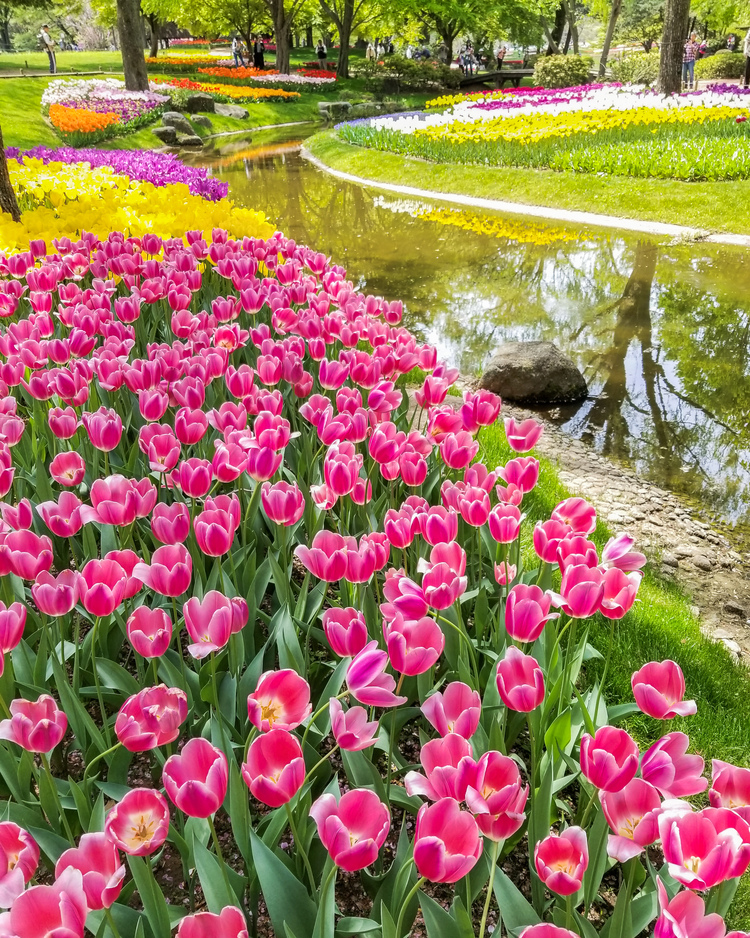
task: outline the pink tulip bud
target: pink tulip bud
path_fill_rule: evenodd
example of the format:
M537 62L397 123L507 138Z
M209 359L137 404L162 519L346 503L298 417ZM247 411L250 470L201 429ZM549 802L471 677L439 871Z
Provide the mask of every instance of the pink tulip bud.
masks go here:
M681 716L689 716L697 713L697 704L692 700L684 701L685 689L685 681L682 670L676 662L669 660L661 662L649 662L632 675L631 683L634 696L641 711L656 719L663 720Z
M196 458L191 458L180 463L173 473L173 480L189 498L201 498L208 494L212 483L213 473L212 466L209 461Z
M188 549L180 544L163 546L154 551L150 564L137 563L132 573L147 586L159 594L175 598L181 595L188 589L192 576L192 559Z
M526 453L532 450L542 436L544 428L542 424L535 420L530 418L518 423L512 418L505 418L504 422L506 435L509 445L515 452Z
M474 815L481 832L492 841L500 842L510 837L519 830L525 819L524 809L529 793L529 785L523 786L517 765L512 759L496 751L489 751L481 756L478 762L475 782L467 788L465 797L467 805Z
M305 500L303 495L296 483L291 484L283 481L273 484L267 481L262 484L261 493L261 500L264 511L269 519L276 524L287 526L295 524L303 516L305 505Z
M588 867L588 846L585 832L579 827L566 828L560 835L551 835L536 844L534 854L535 868L541 880L551 891L564 896L572 895L581 888L583 875Z
M494 564L494 573L496 581L499 585L503 586L511 584L516 577L517 569L516 565L510 564L503 560L502 562Z
M175 544L182 543L187 539L190 528L190 513L186 505L180 502L175 502L171 505L159 503L154 507L151 519L151 530L156 540L163 544Z
M196 540L201 551L208 556L217 557L226 554L231 548L234 539L236 528L234 520L228 512L217 510L204 510L194 518L194 529Z
M112 808L107 816L105 824L105 832L108 838L115 846L131 856L146 856L158 850L166 840L169 828L170 814L168 803L162 794L152 788L136 788L128 791L119 803Z
M441 457L446 465L452 469L463 470L470 464L477 454L479 449L479 443L475 441L469 432L462 430L458 432L446 434L438 445Z
M422 578L422 589L425 600L432 609L441 610L449 608L465 592L468 581L467 577L459 574L446 562L430 563Z
M383 624L383 632L391 665L399 673L412 676L426 672L435 664L442 653L445 643L445 636L435 621L427 616L416 620L406 620L401 613L397 613L391 620L385 620Z
M599 795L604 815L613 833L609 835L607 851L609 856L622 863L626 862L639 854L658 839L658 814L661 807L661 800L657 791L652 785L642 779L634 778L617 792L600 791Z
M430 546L454 541L458 532L458 515L457 511L440 506L433 506L419 515L419 524L422 535Z
M186 628L193 642L187 650L193 657L200 660L212 652L220 650L226 646L232 633L234 610L230 599L218 591L210 590L201 601L196 597L190 597L183 606L183 612Z
M74 436L78 427L78 418L75 411L72 407L67 407L63 409L55 407L50 409L48 416L48 424L54 435L59 439L69 439Z
M85 566L78 581L79 592L81 600L87 612L97 617L107 616L112 614L120 605L124 598L128 578L126 572L120 564L113 560L106 559L102 560L92 559Z
M16 601L9 606L0 600L0 650L4 655L16 648L22 638L27 616L27 607ZM39 574L48 576L50 574Z
M155 422L161 420L168 408L169 402L169 395L164 391L158 388L152 389L145 389L138 392L138 397L139 409L142 417L149 422Z
M394 695L395 679L384 671L388 661L387 652L378 649L376 641L371 641L355 656L349 665L346 675L346 683L350 692L358 702L370 706L386 707L397 706L406 702L407 698Z
M45 571L40 572L31 588L32 596L37 606L42 613L52 616L63 616L70 612L75 606L79 598L79 572L72 570L64 570L56 577Z
M315 535L310 548L300 545L295 548L295 554L303 565L316 577L327 582L335 582L343 577L347 568L347 557L346 542L342 536L322 529Z
M686 890L680 892L670 901L666 888L661 880L657 879L658 896L661 913L654 926L654 938L690 938L695 935L704 938L725 938L725 922L718 913L705 914L705 901L694 893Z
M287 730L275 729L254 739L248 750L247 762L242 764L242 777L254 797L271 808L276 808L289 802L302 786L305 776L305 766L300 742Z
M17 744L29 752L48 753L58 745L64 737L67 727L67 717L57 706L56 701L49 695L43 694L35 702L17 698L10 703L11 718L0 722L0 739L7 739Z
M450 733L454 733L466 739L470 738L478 727L481 709L481 699L479 693L462 682L452 682L446 686L443 692L438 691L427 698L421 707L421 711L430 724L444 737Z
M424 805L419 810L415 826L414 851L415 864L420 874L433 882L455 883L471 871L482 853L482 842L476 822L471 814L460 809L458 802L451 798L444 798L434 804Z
M228 761L224 753L210 744L207 740L201 737L194 737L187 742L180 753L171 756L165 763L162 774L162 780L167 795L177 808L190 817L206 818L215 813L221 806L226 795L228 783Z
M573 530L575 534L588 535L596 529L596 511L586 500L580 497L571 497L558 504L551 514L551 519L569 525Z
M219 914L208 912L200 912L186 916L180 920L176 934L177 938L248 938L247 924L241 911L233 906L225 906Z
M582 736L580 746L580 760L582 772L589 782L597 788L610 792L620 791L627 783L633 779L638 769L639 753L637 744L624 729L608 725L600 728L593 737L586 733Z
M324 794L315 801L310 809L310 815L316 823L321 841L330 854L335 865L349 872L361 870L374 863L390 829L390 812L374 792L366 789L351 789L342 795L338 803L331 793Z
M641 776L660 791L663 797L670 799L683 798L704 791L709 783L702 776L704 761L700 755L687 755L689 740L685 733L673 732L661 737L644 753L641 762Z
M204 437L208 427L208 419L204 412L199 409L193 410L188 407L181 407L175 415L175 435L180 443L186 446L194 446Z
M600 605L600 612L606 617L612 619L620 619L630 610L635 601L642 577L641 573L637 571L626 573L616 566L605 570L603 579L604 589Z
M82 503L74 493L65 491L60 494L57 503L53 500L42 502L37 505L38 512L51 532L60 537L70 537L76 534L81 529L83 522L81 515L81 509Z
M545 689L543 672L534 658L524 654L515 646L509 646L497 667L496 681L499 694L504 704L511 709L520 712L529 712L538 707L544 698Z
M0 822L0 867L4 871L0 876L0 908L12 907L16 899L23 893L25 886L32 878L38 867L40 853L38 844L28 832L11 821Z
M292 730L301 724L311 714L310 687L306 680L290 668L282 670L266 672L260 676L256 690L247 698L248 714L251 724L262 732L267 732L274 728L288 730Z
M67 451L58 454L51 462L49 469L51 478L59 484L68 487L76 487L83 481L85 474L85 461L77 452Z
M120 443L123 427L121 418L114 410L101 406L97 412L82 414L82 422L93 446L100 451L109 452L115 449Z
M119 858L117 847L109 840L104 832L84 833L80 838L78 847L68 849L61 854L55 866L55 876L59 878L66 869L73 868L81 873L84 893L89 910L108 909L117 899L121 891L126 871Z
M493 508L488 517L490 532L494 540L501 544L509 544L516 540L519 534L523 516L515 505L500 503Z
M146 688L126 700L118 713L115 724L115 732L119 740L128 751L139 752L150 750L174 741L178 736L180 727L187 717L187 698L185 692L178 688L168 688L163 684L154 687Z
M359 653L365 646L368 640L367 626L363 614L352 607L342 608L332 607L324 611L322 618L323 628L327 639L334 653L341 657L352 657Z
M367 711L362 707L351 707L345 712L338 698L332 697L329 703L329 710L332 732L337 743L343 751L360 751L375 744L379 726L379 721L367 722Z
M550 614L551 596L543 591L537 586L531 585L518 584L510 590L506 601L505 616L505 623L507 632L513 640L525 643L534 642L542 634L546 622L559 616L555 613Z
M70 866L50 885L37 885L26 890L13 904L9 917L7 934L22 938L38 938L42 936L59 936L63 938L83 938L88 906L81 873Z
M162 609L150 609L146 606L138 606L128 619L126 628L128 638L135 651L145 658L157 658L162 656L169 646L172 637L173 625L169 615Z
M477 763L474 759L471 745L467 740L455 733L450 733L445 736L430 740L423 745L420 752L420 761L425 771L425 775L415 771L408 772L404 778L405 787L409 795L420 795L436 802L442 798L452 798L458 801L464 801L468 785L475 786L477 777Z

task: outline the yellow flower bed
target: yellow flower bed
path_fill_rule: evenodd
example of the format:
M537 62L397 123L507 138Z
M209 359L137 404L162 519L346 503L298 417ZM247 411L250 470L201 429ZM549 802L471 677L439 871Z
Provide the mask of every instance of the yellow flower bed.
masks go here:
M234 237L249 236L267 238L275 231L262 213L239 207L227 198L212 202L190 193L188 185L177 183L158 187L146 181L137 181L116 173L109 167L91 168L86 164L44 163L27 157L23 163L8 160L11 181L17 194L22 211L21 221L15 224L7 214L0 214L0 251L9 252L27 248L29 240L43 238L48 241L64 236L76 240L85 229L103 239L112 231L122 231L129 236L140 236L154 232L162 237L183 237L187 230L203 230L209 240L212 227L225 229Z

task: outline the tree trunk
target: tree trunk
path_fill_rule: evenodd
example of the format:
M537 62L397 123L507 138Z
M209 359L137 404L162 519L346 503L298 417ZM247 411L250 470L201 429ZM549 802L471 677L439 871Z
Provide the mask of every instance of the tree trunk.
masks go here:
M288 74L290 70L289 60L290 56L289 43L289 23L287 20L284 4L284 0L272 0L272 13L274 28L276 47L276 54L275 67L278 72L282 74Z
M132 91L148 91L148 76L144 57L143 42L143 33L139 10L139 0L117 0L117 26L123 62L123 69L126 88Z
M562 55L567 55L569 51L572 35L572 31L569 25L568 27L564 42L561 51L560 49Z
M154 59L158 55L160 32L159 22L157 17L154 13L146 15L148 20L151 32L150 42L149 57Z
M313 31L312 25L311 24L306 27L306 36L305 40L306 46L311 48L314 46Z
M20 222L20 211L10 179L4 147L1 127L0 130L0 212L9 213L13 221Z
M349 50L352 27L354 16L354 0L344 0L343 19L337 25L339 37L339 51L337 63L337 76L340 78L348 78Z
M662 94L672 94L680 91L682 83L682 62L689 18L690 0L666 0L664 11L664 22L660 55L660 63L658 89Z
M547 55L560 54L560 46L565 28L566 22L566 10L562 2L555 12L555 21L551 32L547 29L546 21L544 21L545 34L548 41L548 46Z
M616 24L621 10L622 0L612 0L609 19L605 36L599 67L598 75L600 79L604 78L606 70L607 62Z
M11 14L11 8L6 5L0 5L0 48L7 52L11 52L11 43L9 29Z

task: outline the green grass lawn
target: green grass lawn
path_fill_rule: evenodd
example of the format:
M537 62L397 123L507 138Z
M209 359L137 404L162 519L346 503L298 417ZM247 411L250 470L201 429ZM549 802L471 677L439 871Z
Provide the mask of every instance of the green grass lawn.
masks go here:
M683 182L674 180L642 179L528 169L437 164L418 159L352 146L342 141L332 132L326 132L309 139L306 144L310 151L330 167L377 181L413 186L437 192L452 193L562 209L592 212L688 226L718 232L750 234L750 217L740 212L721 211L721 206L750 204L750 180L723 182Z
M98 51L90 52L79 52L57 51L58 72L62 74L71 70L78 71L122 71L122 59L119 52ZM48 70L48 57L44 51L33 51L31 52L6 53L0 54L0 72L18 71L19 69Z

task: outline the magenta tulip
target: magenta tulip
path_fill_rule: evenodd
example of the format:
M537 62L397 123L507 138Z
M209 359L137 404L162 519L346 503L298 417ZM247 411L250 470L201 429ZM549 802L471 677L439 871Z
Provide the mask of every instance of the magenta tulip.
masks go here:
M463 802L468 785L476 787L478 765L474 759L471 744L461 736L452 733L440 738L430 740L423 745L420 752L420 761L425 771L424 775L415 771L409 771L404 778L405 787L409 795L420 795L436 802L442 798L451 798Z
M558 617L558 613L550 613L551 597L549 593L543 592L538 586L532 585L518 584L509 591L506 602L505 615L505 623L507 632L513 640L526 643L533 642L542 634L546 622Z
M491 511L488 519L490 532L494 540L501 544L508 544L514 542L519 535L522 518L521 511L513 504L499 503Z
M38 867L40 852L38 844L30 834L13 822L4 821L0 823L0 873L0 908L9 908L23 892L26 884L30 881Z
M694 893L688 890L681 891L670 901L666 888L661 880L657 879L660 914L654 926L654 938L724 938L726 929L723 918L717 913L705 914L705 901Z
M601 559L603 567L616 567L626 572L638 570L646 564L646 555L630 550L635 542L631 536L622 534L616 537L610 538L602 550Z
M583 734L580 745L580 761L582 773L591 784L604 791L611 792L619 791L634 778L638 769L639 753L637 744L625 730L607 725L600 728L593 737L587 733Z
M174 471L172 477L174 481L189 498L201 498L209 493L213 477L212 465L209 461L197 458L191 458L180 463Z
M361 870L374 863L390 829L390 812L373 791L362 789L351 789L342 795L338 803L331 793L322 794L311 806L310 815L316 823L321 841L329 853L335 865L349 872Z
M83 481L86 468L84 459L76 452L66 451L58 454L51 462L49 469L51 478L59 484L68 487L76 487Z
M192 558L187 548L181 544L159 546L152 556L150 564L140 562L135 565L133 574L147 586L159 594L175 598L183 594L189 587L192 576Z
M459 575L447 562L429 563L422 580L422 589L425 600L430 607L437 610L447 609L462 596L467 587L468 580L466 576Z
M64 491L60 495L57 503L53 500L42 502L37 505L38 512L51 532L60 537L69 537L75 535L81 528L83 523L81 515L81 508L83 504L77 496L71 492Z
M236 530L236 523L230 512L217 509L209 509L201 512L194 519L194 532L198 546L203 553L212 557L222 556L230 550L233 542Z
M60 743L65 734L68 722L65 713L58 709L56 702L50 695L43 694L35 701L16 699L10 703L11 718L0 721L0 738L14 742L29 752L49 753Z
M546 563L556 563L558 559L559 549L561 542L573 534L569 525L552 519L544 522L538 522L533 531L533 544L535 552Z
M210 590L201 601L196 597L191 597L183 606L183 612L186 628L193 642L188 647L188 652L195 658L200 660L212 652L220 650L226 646L232 633L234 617L234 609L228 597L215 590Z
M699 890L709 889L721 882L734 877L735 856L743 849L743 836L731 826L720 831L703 812L693 812L688 804L676 803L680 806L675 810L663 810L658 819L659 833L669 872L672 877L690 889Z
M662 737L645 752L641 761L641 776L660 791L664 798L682 798L704 791L709 783L702 776L704 761L700 755L687 755L689 740L685 733L673 732Z
M347 568L347 558L346 543L343 536L324 530L318 532L314 537L310 548L300 544L295 550L295 554L306 569L316 577L327 582L335 582L343 577Z
M506 437L510 446L515 452L526 453L532 450L542 436L544 428L542 424L535 420L530 418L517 423L514 418L504 418Z
M412 676L426 672L435 664L442 653L445 643L445 637L441 629L433 619L426 617L415 620L407 620L398 612L392 620L384 620L383 632L391 665L399 673Z
M88 562L84 568L78 581L79 595L86 611L97 617L110 616L120 605L124 599L128 578L126 572L120 564L113 560L106 559L102 560L93 559Z
M190 817L206 818L215 813L222 804L226 795L228 783L228 761L224 753L210 744L207 740L201 737L194 737L187 742L180 753L170 756L164 765L162 773L162 780L167 795L177 808Z
M108 813L105 824L105 832L108 838L115 846L131 856L146 856L158 850L166 840L169 828L170 814L168 803L162 794L151 788L136 788L128 791L120 801Z
M540 705L544 698L545 688L543 672L534 658L524 654L515 646L509 646L497 666L496 681L499 694L504 704L512 710L523 712L530 712Z
M173 624L165 609L150 609L145 606L138 606L128 619L126 627L127 636L135 651L145 658L157 658L162 656L170 645L173 629Z
M563 600L562 605L563 611L573 618L587 618L599 610L604 593L604 573L597 567L591 568L584 564L565 566L562 576L560 591Z
M331 607L323 612L322 623L326 638L335 654L341 657L353 657L364 648L368 641L367 627L363 614L352 607L341 608Z
M109 452L113 450L119 445L123 429L122 420L114 410L101 406L97 412L82 414L82 422L93 446L100 451Z
M14 574L22 579L32 581L43 571L48 571L52 565L53 555L52 543L49 537L36 535L33 531L27 530L13 531L5 537L3 544L8 556L11 570Z
M470 464L477 454L479 449L479 443L473 439L470 433L464 430L460 430L456 433L447 433L438 444L440 454L445 464L452 469L463 470Z
M661 807L661 799L656 789L646 781L635 777L617 792L600 791L599 795L604 815L613 833L609 835L607 849L608 855L619 862L624 863L643 852L644 848L658 840L658 814Z
M261 493L261 500L264 511L269 519L276 524L287 526L295 524L303 516L305 505L305 500L303 495L296 483L292 484L283 481L273 484L267 481L262 484Z
M20 938L83 938L88 908L81 872L73 868L68 868L50 885L37 885L26 890L14 903L8 915L7 934Z
M569 827L557 835L551 835L536 844L534 852L534 862L537 873L542 881L551 891L563 896L573 895L581 888L583 876L588 866L588 847L586 833L579 827Z
M160 543L168 545L182 543L187 539L190 529L190 513L187 506L180 502L175 502L171 505L160 503L155 505L151 518L151 529L155 539Z
M439 543L453 542L457 536L458 530L458 514L456 510L447 508L443 506L432 506L427 510L419 513L418 518L419 527L422 535L429 545L434 546Z
M594 531L596 526L596 510L583 497L571 497L558 504L551 514L551 519L570 525L575 534L588 535Z
M398 696L393 693L397 683L393 677L384 671L389 658L386 652L378 649L377 642L373 640L366 645L352 660L346 672L346 683L350 692L358 702L369 706L388 707L397 706L406 702L407 698Z
M22 638L27 616L27 607L16 601L9 606L0 600L0 652L6 654L16 648Z
M82 881L88 907L90 911L110 908L120 894L126 871L120 860L117 848L107 837L105 832L83 833L77 847L68 849L61 854L55 866L55 876L59 878L66 869L72 868L82 873Z
M58 617L65 615L71 611L79 600L79 572L72 570L64 570L56 577L45 571L40 572L31 588L34 601L41 612L47 615Z
M713 807L728 807L733 809L746 820L750 822L750 768L741 768L719 760L712 760L712 783L709 793L709 800Z
M451 798L444 798L434 804L424 805L419 810L415 826L414 849L415 864L420 874L433 882L455 883L471 872L482 852L482 842L476 822L471 814L460 809L458 802Z
M540 924L528 926L521 932L519 938L577 938L577 934L567 929L548 923L540 923Z
M688 716L697 713L697 704L692 700L684 701L685 689L685 680L682 670L676 662L669 660L659 662L649 662L633 674L631 682L633 693L640 710L655 719L664 720L680 716Z
M200 912L188 915L181 919L176 932L176 938L248 938L247 924L241 911L233 906L225 906L220 913Z
M331 697L329 704L329 713L331 721L331 731L337 743L342 750L351 751L360 751L375 744L379 726L379 721L367 722L367 711L362 707L354 706L345 711L337 698Z
M169 688L162 684L157 686L147 688L128 698L121 707L115 722L115 733L122 744L128 751L135 752L147 751L174 741L178 737L180 727L187 717L187 696L180 688Z
M478 762L476 781L467 788L465 797L467 805L474 815L479 828L483 835L496 842L504 841L519 830L525 819L524 810L529 793L529 785L523 786L517 765L512 759L495 751L489 751L481 756Z
M271 808L276 808L289 802L302 786L305 776L305 765L300 744L296 737L286 730L274 729L255 738L248 749L247 760L242 766L242 777L254 797Z
M247 702L249 722L262 732L266 733L273 729L291 730L303 723L311 713L310 688L308 682L295 671L290 669L264 672L260 677L255 691L248 696Z
M446 686L443 692L438 691L427 698L421 707L423 715L442 737L452 732L468 740L478 728L481 710L481 699L479 693L462 682L452 682Z
M512 459L503 467L498 468L498 476L509 486L514 486L524 494L531 492L538 482L540 468L538 460L533 457L517 457Z

